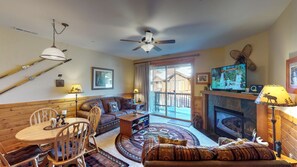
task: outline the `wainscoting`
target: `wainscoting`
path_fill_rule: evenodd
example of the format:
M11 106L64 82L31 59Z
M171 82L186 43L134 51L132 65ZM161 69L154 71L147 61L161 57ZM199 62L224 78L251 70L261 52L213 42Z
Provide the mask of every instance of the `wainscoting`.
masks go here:
M6 151L14 150L20 147L24 146L24 144L15 139L15 134L24 128L29 126L29 119L31 115L35 110L46 107L50 107L55 109L59 112L64 109L68 109L67 117L75 117L75 109L76 107L75 102L75 98L70 98L68 99L46 100L42 101L26 102L22 103L4 104L0 105L0 141L4 146ZM78 108L85 101L91 99L102 97L103 96L91 96L87 97L78 97ZM124 93L126 94L110 95L108 96L120 96L124 97L129 98L133 97L133 94L129 93Z

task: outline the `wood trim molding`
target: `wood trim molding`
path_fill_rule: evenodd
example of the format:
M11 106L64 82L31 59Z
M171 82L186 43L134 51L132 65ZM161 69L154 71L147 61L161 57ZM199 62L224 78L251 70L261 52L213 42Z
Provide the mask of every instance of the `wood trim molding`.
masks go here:
M136 60L135 59L134 64L144 63L148 62L159 61L163 61L172 59L185 58L190 58L190 57L194 58L200 55L198 52L188 52L190 53L185 53L170 55L162 56L151 58Z

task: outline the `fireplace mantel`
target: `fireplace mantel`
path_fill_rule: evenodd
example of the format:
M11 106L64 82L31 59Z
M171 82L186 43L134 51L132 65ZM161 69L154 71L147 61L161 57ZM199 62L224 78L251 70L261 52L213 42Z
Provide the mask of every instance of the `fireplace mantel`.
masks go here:
M212 131L209 127L209 115L213 115L211 114L211 110L209 114L209 100L210 96L219 99L225 100L233 102L240 101L248 101L249 104L255 105L256 110L255 114L256 114L257 135L264 139L264 141L267 141L268 135L268 129L267 106L265 105L259 105L252 102L258 97L251 94L238 93L223 91L202 91L203 99L202 97L203 103L202 112L203 124L203 128L207 131ZM238 104L234 104L235 111ZM229 108L233 106L228 104ZM213 103L212 100L211 103Z

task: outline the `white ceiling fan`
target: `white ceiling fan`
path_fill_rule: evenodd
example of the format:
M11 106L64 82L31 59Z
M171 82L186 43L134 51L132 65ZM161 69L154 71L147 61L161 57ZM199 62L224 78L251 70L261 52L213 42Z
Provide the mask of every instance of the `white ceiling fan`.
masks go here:
M161 51L162 49L155 45L158 44L171 44L175 43L175 41L174 39L168 40L155 40L153 37L153 33L151 31L147 30L145 31L145 35L141 40L137 41L139 40L120 39L120 41L133 42L137 42L141 44L141 45L133 49L133 51L135 51L141 48L147 53L153 49L157 51Z

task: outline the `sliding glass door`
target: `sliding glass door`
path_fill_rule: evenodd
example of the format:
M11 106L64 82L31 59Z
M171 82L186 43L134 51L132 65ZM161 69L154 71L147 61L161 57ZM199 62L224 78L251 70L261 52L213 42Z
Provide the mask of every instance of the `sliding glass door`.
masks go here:
M191 119L191 84L192 68L191 64L178 64L180 65L156 66L151 66L150 71L150 102L149 107L150 113L178 119L189 120Z

